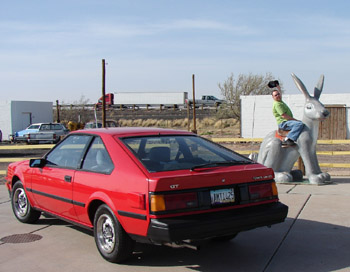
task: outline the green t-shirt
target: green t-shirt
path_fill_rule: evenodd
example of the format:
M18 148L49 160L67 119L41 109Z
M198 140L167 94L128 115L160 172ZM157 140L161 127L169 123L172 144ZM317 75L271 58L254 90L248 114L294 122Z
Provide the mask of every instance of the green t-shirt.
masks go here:
M285 121L287 121L287 119L283 118L282 115L283 114L285 113L291 117L293 117L293 115L289 107L282 101L274 101L273 104L273 108L272 110L277 122L277 124L279 124Z

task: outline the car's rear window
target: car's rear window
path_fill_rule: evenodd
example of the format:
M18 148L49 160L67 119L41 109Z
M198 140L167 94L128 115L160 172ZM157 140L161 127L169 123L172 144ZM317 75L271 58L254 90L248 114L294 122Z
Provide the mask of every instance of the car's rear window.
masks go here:
M174 170L193 169L205 167L213 167L227 165L253 163L248 159L232 151L198 136L184 135L177 135L173 136L150 136L123 138L122 140L127 147L132 150L134 154L147 169L150 172L169 171Z

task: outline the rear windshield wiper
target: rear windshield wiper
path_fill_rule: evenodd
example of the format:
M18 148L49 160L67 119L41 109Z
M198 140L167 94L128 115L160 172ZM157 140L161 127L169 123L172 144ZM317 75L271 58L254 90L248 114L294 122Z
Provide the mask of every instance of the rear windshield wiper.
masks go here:
M192 171L196 169L211 167L222 166L228 166L244 164L250 164L253 162L249 161L238 161L232 160L230 161L225 161L211 162L194 166L190 169Z

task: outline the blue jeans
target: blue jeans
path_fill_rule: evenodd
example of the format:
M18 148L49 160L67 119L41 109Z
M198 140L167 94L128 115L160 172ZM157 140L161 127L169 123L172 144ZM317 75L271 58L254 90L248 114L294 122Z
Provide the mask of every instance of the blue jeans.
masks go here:
M292 120L287 121L283 122L277 126L283 130L290 131L287 136L290 139L294 141L298 141L297 140L304 127L304 124L300 121Z

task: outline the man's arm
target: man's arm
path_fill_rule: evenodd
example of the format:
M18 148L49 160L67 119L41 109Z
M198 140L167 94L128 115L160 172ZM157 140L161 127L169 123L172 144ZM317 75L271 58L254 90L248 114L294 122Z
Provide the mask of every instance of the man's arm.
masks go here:
M284 119L289 120L296 120L296 119L292 117L285 113L284 113L281 115Z

